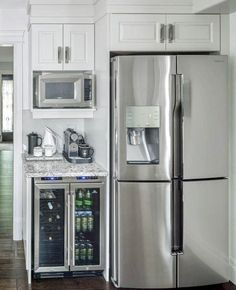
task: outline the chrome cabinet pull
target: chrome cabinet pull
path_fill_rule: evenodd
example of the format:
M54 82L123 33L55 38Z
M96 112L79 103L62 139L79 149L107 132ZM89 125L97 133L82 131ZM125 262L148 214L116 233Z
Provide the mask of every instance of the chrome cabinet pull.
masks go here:
M70 62L70 49L71 48L67 47L65 49L65 62L68 63Z
M165 37L166 39L165 34L165 26L166 25L162 24L160 26L160 42L163 43L165 42Z
M61 64L63 60L63 48L62 47L58 47L58 63Z
M168 27L168 39L169 43L172 43L174 40L175 36L174 25L173 24L169 24Z

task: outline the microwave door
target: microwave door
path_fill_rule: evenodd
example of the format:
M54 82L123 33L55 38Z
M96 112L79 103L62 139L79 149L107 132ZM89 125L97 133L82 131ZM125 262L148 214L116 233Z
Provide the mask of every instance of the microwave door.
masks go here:
M57 79L42 79L40 87L40 107L79 107L81 102L81 98L83 83L81 77L78 79L69 79L65 78Z

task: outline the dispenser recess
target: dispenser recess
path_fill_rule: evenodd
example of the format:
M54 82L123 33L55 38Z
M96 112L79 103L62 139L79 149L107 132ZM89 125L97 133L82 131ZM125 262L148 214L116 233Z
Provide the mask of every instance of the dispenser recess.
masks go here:
M127 138L126 144L127 156L127 160L126 160L128 164L159 164L159 139L160 117L160 106L127 106L126 109L126 124Z

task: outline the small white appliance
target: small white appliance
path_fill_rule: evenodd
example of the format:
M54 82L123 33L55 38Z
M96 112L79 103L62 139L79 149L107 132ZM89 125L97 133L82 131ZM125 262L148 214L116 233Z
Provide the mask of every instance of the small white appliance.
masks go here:
M48 127L46 127L45 130L45 132L42 144L42 148L46 151L49 147L52 152L52 155L56 153L57 149L57 140L58 134Z

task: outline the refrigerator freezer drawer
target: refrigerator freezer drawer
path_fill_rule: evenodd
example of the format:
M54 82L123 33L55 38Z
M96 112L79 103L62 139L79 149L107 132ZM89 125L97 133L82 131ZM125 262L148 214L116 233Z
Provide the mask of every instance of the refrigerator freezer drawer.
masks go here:
M156 183L138 182L134 183L118 182L117 186L118 190L116 193L117 197L117 202L116 206L117 210L117 219L116 223L117 231L117 280L116 282L119 287L139 288L168 288L175 287L176 281L175 257L171 255L171 183Z
M183 182L184 213L184 254L179 257L179 287L199 286L222 283L229 280L228 265L228 180L223 179L221 180L200 181L190 182Z

